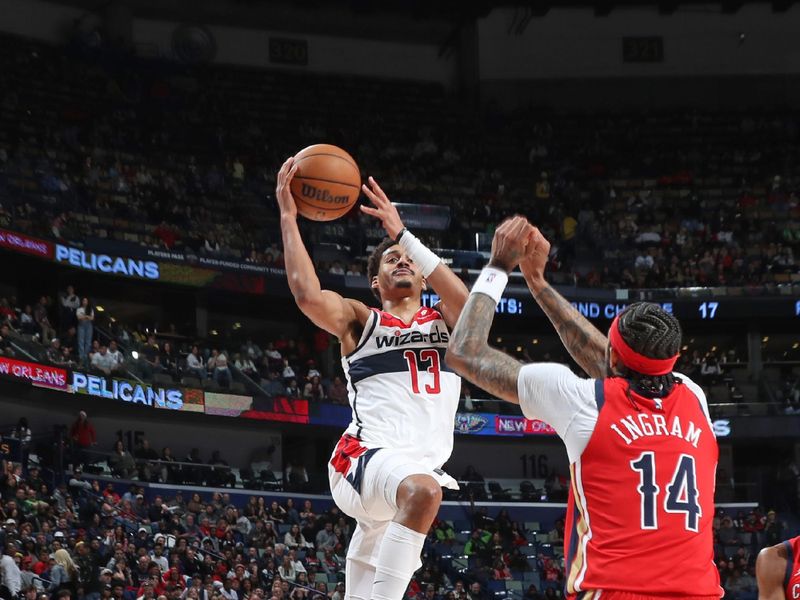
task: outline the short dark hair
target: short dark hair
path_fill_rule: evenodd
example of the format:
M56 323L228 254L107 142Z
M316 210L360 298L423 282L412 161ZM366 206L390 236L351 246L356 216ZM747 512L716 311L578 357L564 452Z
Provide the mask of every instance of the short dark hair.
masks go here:
M372 281L376 275L377 276L380 269L380 261L385 251L396 244L395 240L387 237L382 240L375 248L368 259L367 268L367 276L370 287L372 285ZM379 302L382 301L379 290L376 288L371 288L373 294Z
M659 359L669 358L679 353L681 347L682 333L679 321L670 313L663 309L660 305L648 302L638 302L630 305L618 316L619 332L624 341L636 352L648 358ZM654 397L669 394L676 381L671 372L661 376L644 375L621 365L620 370L623 376L633 383L635 391L644 397Z

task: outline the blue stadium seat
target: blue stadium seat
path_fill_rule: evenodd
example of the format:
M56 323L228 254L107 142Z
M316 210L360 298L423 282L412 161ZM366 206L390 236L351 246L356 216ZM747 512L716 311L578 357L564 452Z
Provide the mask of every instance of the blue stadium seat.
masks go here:
M525 546L520 546L520 553L526 556L536 556L537 552L537 547L534 545L529 545Z
M501 581L490 580L487 585L488 592L491 594L495 594L505 592L505 581L499 580Z
M466 520L455 520L453 527L456 532L471 532L472 528L470 522Z

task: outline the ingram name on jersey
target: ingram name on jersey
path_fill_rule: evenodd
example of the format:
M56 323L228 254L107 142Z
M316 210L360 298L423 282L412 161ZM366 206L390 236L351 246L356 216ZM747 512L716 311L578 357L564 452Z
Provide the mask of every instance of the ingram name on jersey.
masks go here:
M341 360L347 380L353 419L346 432L360 439L366 448L388 448L408 450L409 454L432 468L439 468L452 453L454 420L460 394L461 379L445 365L444 359L450 333L440 312L421 306L409 324L386 312L372 309L356 349Z

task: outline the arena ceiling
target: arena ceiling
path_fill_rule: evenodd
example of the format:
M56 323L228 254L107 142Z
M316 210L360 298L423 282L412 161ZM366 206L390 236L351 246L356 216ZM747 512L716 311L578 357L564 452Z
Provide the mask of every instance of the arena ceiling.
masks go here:
M553 7L592 7L598 17L606 16L618 7L651 6L668 15L683 7L702 6L728 13L734 13L745 4L744 0L591 0L531 0L524 2L509 0L50 0L62 4L77 6L93 13L101 13L114 4L122 4L130 9L135 18L158 18L182 22L250 27L280 31L377 39L413 41L442 42L460 26L486 15L496 7L512 7L522 21L545 17ZM794 4L794 0L752 0L748 3L771 4L773 11L780 12L787 10Z

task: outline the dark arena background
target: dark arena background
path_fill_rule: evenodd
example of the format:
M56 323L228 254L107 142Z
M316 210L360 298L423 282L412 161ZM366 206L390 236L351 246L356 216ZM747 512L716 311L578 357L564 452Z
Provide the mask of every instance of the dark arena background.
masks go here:
M800 8L792 2L630 2L506 2L181 0L0 0L0 426L3 463L0 542L18 539L23 579L43 594L53 594L50 554L65 547L85 570L76 597L175 600L344 599L344 558L354 525L332 503L326 473L331 449L351 419L337 339L314 327L298 310L287 285L275 193L275 175L286 157L322 141L346 148L398 205L406 224L470 286L488 258L494 227L508 215L523 214L552 242L547 278L603 332L620 309L637 300L657 302L680 319L685 335L678 369L704 386L720 448L716 487L715 556L727 598L756 599L754 564L759 550L799 533L800 417L800 160ZM407 596L429 600L562 597L564 584L563 541L569 466L564 446L549 426L465 383L454 427L456 448L445 468L461 482L461 491L447 493ZM332 222L301 221L301 230L323 286L374 305L366 277L366 257L385 234L379 223L355 210ZM516 272L498 306L490 342L526 362L560 361L580 372ZM75 317L85 297L94 321ZM183 592L192 575L199 575L199 591ZM299 524L304 543L286 532Z

